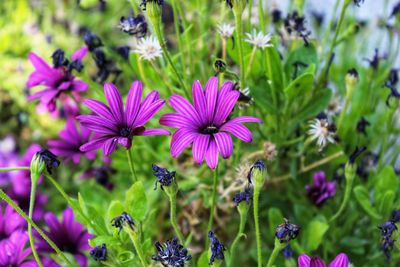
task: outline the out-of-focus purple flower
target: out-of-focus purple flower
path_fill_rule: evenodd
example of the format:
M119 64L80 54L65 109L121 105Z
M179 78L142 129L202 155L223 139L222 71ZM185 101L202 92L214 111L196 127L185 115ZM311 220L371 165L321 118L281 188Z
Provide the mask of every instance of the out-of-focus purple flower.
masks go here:
M4 167L15 166L18 160L17 147L15 140L11 135L7 135L4 139L0 140L0 167ZM12 177L12 173L8 172L1 172L0 175L0 187L8 184L9 182Z
M322 259L316 256L310 258L307 254L303 254L298 257L298 267L326 267L326 265ZM339 253L335 258L329 265L328 267L348 267L349 265L349 261L347 255L344 253Z
M12 207L3 203L0 206L0 240L3 240L8 238L15 232L22 231L24 230L26 226L26 222L25 221L18 213L14 211Z
M79 98L79 93L86 91L88 89L88 85L82 81L75 79L75 76L70 72L66 66L51 67L44 60L31 51L28 58L36 70L29 76L27 83L27 88L32 88L40 85L44 86L44 89L36 92L29 96L28 100L40 99L41 104L47 107L48 111L53 112L56 108L56 100L62 95L69 92L75 97ZM82 53L78 53L77 57L83 55Z
M0 266L9 267L9 266L16 267L38 267L37 263L33 260L26 259L31 253L31 247L25 249L25 246L29 238L26 232L19 231L15 231L10 237L9 239L3 240L0 243Z
M176 95L170 96L169 103L177 112L163 115L160 120L160 124L179 129L172 135L171 146L171 156L177 157L191 144L193 144L192 148L193 156L195 163L200 164L205 160L211 169L215 169L218 164L218 155L220 154L225 159L230 157L233 152L233 142L230 133L245 142L252 142L252 134L248 128L240 123L251 122L261 123L260 119L248 116L243 116L231 119L229 117L241 93L234 89L233 83L229 82L224 83L219 91L218 88L218 78L214 77L208 80L204 91L199 81L194 82L192 89L193 99L193 104L181 96Z
M332 197L336 194L336 182L334 181L328 182L326 179L325 173L322 171L320 171L313 174L313 183L312 185L308 185L305 187L308 196L311 200L316 206L320 206L328 199Z
M82 115L77 117L81 124L96 133L97 135L93 140L81 146L81 151L85 152L95 150L102 147L104 153L107 157L116 149L118 144L122 145L128 150L132 144L132 137L137 136L168 135L169 131L160 128L154 129L147 129L143 126L164 106L165 101L159 98L159 93L153 90L141 103L142 91L142 85L140 81L135 81L131 87L127 97L126 106L125 111L124 109L122 97L116 86L111 83L104 84L104 90L109 106L109 107L99 101L92 99L86 99L83 103L96 113L95 115Z
M89 151L85 153L80 151L80 147L84 144L90 141L91 135L91 131L83 126L78 126L74 119L67 120L65 128L59 132L60 139L48 141L49 148L55 155L66 158L66 162L71 161L75 164L79 164L82 155L84 155L90 160L95 159L96 155L95 151Z
M44 230L45 234L64 252L67 252L73 255L80 266L87 267L87 258L83 252L90 249L88 241L92 236L85 230L83 225L75 221L73 212L71 208L67 208L64 212L62 221L59 221L53 213L45 213L44 220L48 226L48 230ZM42 237L35 231L35 236L39 239L36 243L38 251L50 253L54 251Z

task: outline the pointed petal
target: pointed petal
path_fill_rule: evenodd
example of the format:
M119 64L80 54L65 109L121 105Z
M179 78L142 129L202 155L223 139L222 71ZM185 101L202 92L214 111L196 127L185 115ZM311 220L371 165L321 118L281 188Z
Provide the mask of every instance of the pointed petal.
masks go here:
M79 80L74 80L72 84L72 90L78 92L83 92L87 90L89 85L84 82Z
M329 267L348 267L349 265L349 261L347 255L345 253L341 253L336 256L336 257L329 265Z
M214 133L214 137L218 147L218 149L222 157L225 159L229 158L232 155L233 151L233 143L232 138L228 133L220 132L215 134Z
M205 95L207 103L207 108L206 112L207 118L207 122L210 123L213 121L216 104L217 100L218 90L218 79L217 77L213 77L208 80L208 81L205 87Z
M137 116L140 107L140 103L142 95L142 85L140 81L136 81L132 84L128 94L126 104L126 121L128 125L132 126Z
M157 112L162 108L165 103L165 100L158 100L152 103L146 110L142 110L138 115L133 125L136 127L141 126L142 126L148 122L152 117L154 117Z
M222 124L227 118L228 116L232 111L240 95L240 91L232 91L228 93L222 98L223 99L218 98L218 101L214 119L214 124L218 126Z
M152 129L145 129L143 133L140 135L144 136L161 135L170 135L170 132L168 130L160 128L156 128Z
M75 51L71 57L72 61L79 60L81 60L87 55L88 51L88 47L85 46L80 48L76 51Z
M168 113L170 114L166 114L162 115L159 121L160 124L166 126L176 128L180 128L185 127L190 128L194 128L194 126L192 122L184 116L180 114L176 113Z
M312 256L310 263L310 267L326 267L326 265L322 259L316 256L314 256L313 258Z
M90 108L90 109L98 115L104 118L108 119L112 118L112 114L109 108L103 103L99 101L92 99L85 99L83 102L83 104Z
M252 134L248 128L238 123L231 123L231 121L222 126L220 129L220 131L226 131L231 133L235 136L241 140L245 142L251 142L252 140Z
M255 117L249 116L239 116L241 117L237 117L230 120L227 122L238 123L251 122L258 123L262 123L262 120Z
M103 151L106 156L110 155L116 148L118 143L118 138L113 137L106 140L103 145Z
M41 72L45 74L50 74L52 73L54 69L47 64L44 60L34 53L32 51L28 56L29 61L30 61L37 71Z
M207 164L211 169L215 169L217 167L218 163L218 148L216 143L214 139L212 137L210 140L208 149L206 153L206 160Z
M194 140L193 143L192 152L195 163L200 164L204 161L205 155L209 145L210 135L198 134Z
M180 114L186 117L190 120L191 120L193 124L197 125L201 125L201 121L200 117L201 117L189 101L182 97L177 95L174 95L169 98L169 104Z
M144 110L148 109L149 106L154 102L160 99L160 96L158 92L157 91L153 91L147 95L144 99L140 106L139 113L143 112Z
M194 82L192 86L192 93L194 106L198 114L204 114L205 111L206 113L207 108L206 97L205 99L205 94L199 81L198 80ZM200 118L202 122L202 123L206 123L206 116L201 116Z
M80 122L83 126L97 133L102 134L108 134L113 135L118 133L116 125L113 122L95 115L81 115L76 117Z
M186 148L192 143L194 139L198 134L191 129L185 128L181 128L176 131L173 135L171 139L171 153L172 157L178 157L183 151Z
M99 137L101 138L97 138L81 146L80 149L82 152L93 151L91 150L96 150L102 147L104 143L108 138L109 137Z
M310 262L311 260L309 256L305 254L303 254L298 257L298 267L310 267Z
M112 113L114 118L117 122L122 123L124 122L124 114L123 103L121 95L117 88L114 84L110 83L105 83L104 88L105 95L109 104L111 112Z
M31 73L28 79L27 83L27 87L30 88L40 84L45 81L46 81L46 79L43 75L42 73L36 71L32 73Z

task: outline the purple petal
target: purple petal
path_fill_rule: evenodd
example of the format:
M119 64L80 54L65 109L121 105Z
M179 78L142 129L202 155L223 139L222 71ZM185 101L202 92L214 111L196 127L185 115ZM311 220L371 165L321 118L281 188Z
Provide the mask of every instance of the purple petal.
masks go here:
M201 121L199 115L195 109L186 99L182 97L177 95L174 95L169 98L169 103L177 112L186 117L194 124L197 125L201 125Z
M345 253L341 253L336 256L336 257L329 265L329 267L348 267L349 265L349 261L347 255Z
M122 123L124 122L124 111L122 98L120 93L115 85L111 83L105 83L104 88L105 95L109 104L111 112L112 113L114 118L117 122Z
M20 265L18 266L21 267L38 267L38 263L37 265L36 261L32 260L28 260L30 261L26 261Z
M192 122L184 116L180 114L176 113L168 113L170 114L166 114L162 115L159 121L160 124L166 126L176 128L188 127L189 128L194 128L194 126Z
M135 127L142 126L148 122L152 117L154 117L157 112L162 108L165 103L165 100L157 100L152 104L145 110L143 110L141 109L134 123L134 125Z
M313 256L311 259L310 263L310 267L326 267L326 265L322 259L316 256Z
M211 137L209 144L209 146L206 153L206 160L207 164L211 169L215 169L217 167L218 163L218 148L216 143L214 139L212 138Z
M83 104L90 108L91 110L100 116L105 118L110 119L112 116L112 114L109 108L103 103L99 101L92 99L87 99L83 101Z
M84 267L88 266L87 265L87 257L83 254L76 254L74 255L77 262L78 262L79 266Z
M79 80L74 80L72 84L72 90L78 92L83 92L87 90L88 89L88 85L84 82Z
M51 231L57 232L59 228L60 229L62 227L56 216L52 213L48 212L44 215L44 219L46 223L50 230Z
M40 84L46 80L42 73L38 72L35 72L31 73L28 79L27 83L27 87L30 88Z
M112 122L94 115L81 115L77 117L77 118L83 126L99 134L113 135L118 134L117 132L117 128Z
M86 55L88 52L88 47L85 46L80 48L76 51L75 51L71 57L72 61L78 60L82 60Z
M153 91L147 95L144 99L140 106L139 113L140 113L145 110L154 102L158 100L159 100L160 97L158 92L157 91Z
M93 151L91 150L96 150L102 147L104 143L108 138L106 137L100 137L102 138L97 138L81 146L80 149L82 152Z
M115 138L113 137L106 140L103 145L103 151L106 156L108 156L116 149L118 142L118 138Z
M194 139L198 134L191 129L185 128L181 128L176 131L173 135L171 139L171 154L174 158L179 156L183 151L186 148L192 143Z
M238 123L232 123L232 121L229 121L229 122L223 125L220 129L220 131L226 131L231 133L235 136L241 140L245 142L251 142L252 140L252 134L248 128Z
M66 229L72 229L74 226L74 217L73 210L70 208L66 208L63 213L63 223Z
M258 123L262 123L262 120L259 119L255 117L249 116L241 116L239 117L234 118L230 120L229 121L229 122L238 123L251 122Z
M222 124L227 118L228 116L232 111L240 95L240 91L232 91L226 94L223 99L218 99L217 107L214 119L214 124L218 126Z
M227 133L222 132L214 134L214 137L218 147L219 152L220 152L222 157L225 159L229 158L232 155L233 151L233 144L232 137Z
M207 109L207 105L205 95L201 85L199 81L198 80L193 83L192 88L193 101L194 105L195 108L199 115L200 114L204 114L204 111L205 113ZM202 123L206 123L206 116L200 116Z
M198 134L194 140L193 143L192 152L195 163L200 164L202 163L205 157L205 155L209 145L210 135L208 135Z
M319 171L319 172L314 173L313 178L314 185L318 186L322 186L326 181L326 177L324 172L323 171Z
M154 128L156 129L145 129L143 133L140 135L144 136L161 135L170 135L170 132L168 130L159 128Z
M136 81L132 84L128 94L126 104L126 121L128 125L132 126L138 113L140 107L140 103L142 95L142 85L140 81Z
M207 122L210 123L213 121L216 104L218 91L218 79L217 77L213 77L208 80L208 81L205 87L205 95L207 103L206 115L207 117Z
M30 61L37 71L41 72L45 74L50 74L52 73L54 69L49 66L44 60L35 54L36 53L31 52L28 56L29 61Z
M310 267L310 262L311 260L309 256L305 254L303 254L298 257L298 267Z

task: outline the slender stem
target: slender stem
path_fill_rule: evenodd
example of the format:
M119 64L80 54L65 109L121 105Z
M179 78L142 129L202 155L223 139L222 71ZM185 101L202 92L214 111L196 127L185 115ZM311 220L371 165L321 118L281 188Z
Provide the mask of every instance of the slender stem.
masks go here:
M28 218L32 220L35 201L37 181L38 179L31 178L31 189L30 198L29 209ZM32 225L30 224L28 224L28 234L31 247L32 253L39 267L43 267L43 265L36 250L33 236L32 231ZM35 174L31 173L31 176Z
M39 234L50 246L57 253L60 258L66 262L68 266L72 267L73 266L71 263L63 253L38 226L26 215L24 211L22 211L19 207L4 191L0 189L0 198L2 199L9 205L22 217L36 230Z
M248 3L247 8L248 8L247 12L248 10L248 29L250 32L251 27L252 11L253 4L253 0L249 0Z
M342 213L345 209L347 205L349 199L351 195L352 187L354 179L354 175L351 177L346 177L346 185L345 190L344 197L338 211L333 215L329 221L331 223L337 219Z
M276 259L279 254L280 251L288 245L285 243L280 243L279 239L275 239L275 243L274 248L271 254L271 255L268 260L266 267L272 267Z
M183 244L185 240L183 235L179 228L178 223L177 225L176 210L176 194L170 194L172 195L167 195L169 196L170 204L170 221L178 238L182 245Z
M263 9L263 0L259 0L258 3L258 8L259 18L261 30L265 35L266 30L265 27L265 21Z
M4 167L0 168L0 172L18 171L21 170L30 170L30 167L21 166L19 167Z
M253 211L255 227L255 231L257 248L257 259L258 267L262 267L262 263L261 244L261 238L259 226L259 200L260 188L258 188L257 185L254 189L253 202Z
M186 65L185 58L184 47L182 38L180 30L179 19L178 7L177 2L176 0L171 0L171 2L173 10L174 21L176 36L177 34L178 45L181 62L182 65L184 70L188 70L189 68L188 69Z
M134 162L132 156L131 151L132 150L128 149L126 151L129 165L132 176L132 178L133 182L137 182L138 180L135 169L134 164Z
M238 12L234 12L236 27L236 38L238 49L239 56L240 76L240 88L244 89L245 87L245 83L244 56L243 49L242 30L242 12L236 13Z
M231 246L230 254L231 256L229 264L231 267L234 261L235 251L238 243L243 235L245 226L247 219L247 212L248 211L244 212L239 211L240 217L240 223L239 227L238 232ZM247 205L247 204L248 203L244 204Z
M136 252L143 267L147 267L148 265L146 262L142 248L140 244L140 242L139 238L135 232L127 227L125 227L126 231L128 234L135 248Z
M251 71L253 63L254 63L255 56L257 51L257 47L255 46L254 46L251 53L249 64L247 68L246 74L245 77L247 78L249 75Z
M214 215L216 206L217 195L217 191L218 165L217 168L214 170L213 175L212 200L210 210L210 214L207 230L212 230L213 223L214 219Z

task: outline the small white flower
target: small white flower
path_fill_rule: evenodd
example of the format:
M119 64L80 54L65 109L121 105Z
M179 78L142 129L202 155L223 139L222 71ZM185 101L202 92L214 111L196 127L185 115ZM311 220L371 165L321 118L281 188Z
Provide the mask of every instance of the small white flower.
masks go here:
M136 46L134 50L134 52L140 55L140 59L144 59L150 61L158 57L161 57L162 53L162 49L159 42L158 42L157 38L153 37L154 36L150 36L148 37L142 38Z
M330 125L327 120L328 119L319 119L317 118L310 122L310 131L309 129L308 133L310 136L311 140L317 140L317 144L320 148L321 149L326 146L328 142L332 143L336 143L335 142L334 136L336 131L336 127L334 125Z
M234 33L235 27L230 24L227 24L226 23L218 25L217 29L222 38L227 39L231 37L232 37L233 33Z
M344 101L338 97L333 97L328 106L326 110L326 113L329 119L331 119L335 116L341 112L343 104L342 102Z
M245 41L259 48L263 49L267 47L271 47L273 46L270 42L272 38L272 35L269 33L265 35L261 32L257 32L254 28L252 32L253 33L246 33L247 39L245 39Z

